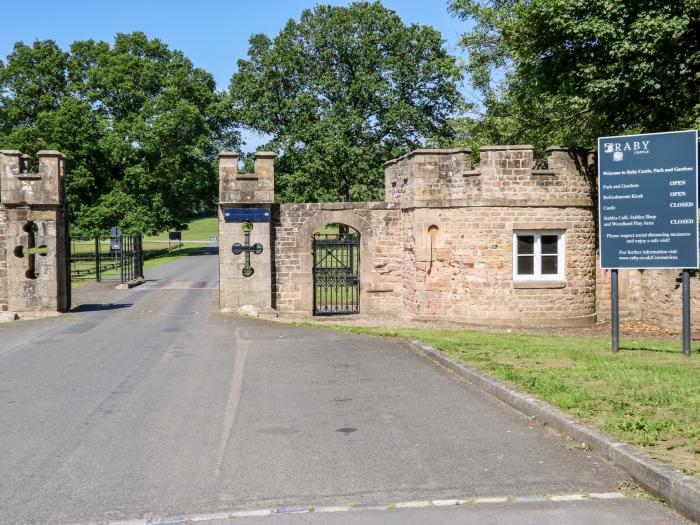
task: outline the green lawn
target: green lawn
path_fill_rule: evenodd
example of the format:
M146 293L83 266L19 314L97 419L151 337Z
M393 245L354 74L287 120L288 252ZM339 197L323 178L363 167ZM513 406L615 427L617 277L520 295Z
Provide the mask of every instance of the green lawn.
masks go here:
M682 355L679 340L667 341L652 340L622 341L620 354L612 354L608 338L548 336L508 333L494 333L472 330L422 329L397 329L333 326L335 330L420 340L575 415L590 424L644 449L650 454L695 477L700 477L700 356L696 344L691 358Z
M202 241L208 243L211 236L218 236L218 217L207 217L194 220L188 224L188 229L182 231L182 241ZM155 236L145 237L143 242L152 241L168 241L168 233L167 231Z

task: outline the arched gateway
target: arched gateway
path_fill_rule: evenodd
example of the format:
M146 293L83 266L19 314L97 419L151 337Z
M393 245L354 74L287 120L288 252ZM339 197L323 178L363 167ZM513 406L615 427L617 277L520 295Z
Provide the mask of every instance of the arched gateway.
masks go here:
M314 233L312 237L313 277L313 315L355 314L360 312L360 235L358 231L342 224L328 224Z

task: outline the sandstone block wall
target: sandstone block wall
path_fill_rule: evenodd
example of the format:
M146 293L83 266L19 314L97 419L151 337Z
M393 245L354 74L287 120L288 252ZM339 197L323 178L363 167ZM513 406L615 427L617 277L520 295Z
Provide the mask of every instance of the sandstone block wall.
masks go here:
M444 319L478 324L575 325L595 322L595 233L592 210L586 208L508 207L463 207L465 208L415 209L410 223L416 243L407 243L405 266L404 308L414 317L422 319ZM565 281L519 281L513 279L513 230L564 230L566 247L565 262ZM429 245L434 237L432 251ZM432 226L434 234L428 233Z
M29 205L62 205L65 201L63 175L63 163L65 158L59 151L45 150L37 152L39 167L38 173L29 173L30 156L15 150L3 150L0 154L3 158L2 181L0 188L0 202L7 203L21 203Z
M313 204L291 204L279 206L276 212L274 225L275 237L274 282L275 306L278 312L288 314L310 314L313 308L312 237L314 232L327 224L340 223L350 226L360 233L360 308L362 313L381 313L389 315L402 315L402 264L403 248L401 211L396 206L385 203L317 203Z
M472 168L470 160L470 151L465 149L447 150L418 150L385 164L385 193L387 202L395 202L404 207L439 207L448 202L453 206L489 205L494 206L528 206L538 202L548 205L561 205L590 207L595 193L594 176L592 169L593 159L585 152L552 147L547 150L547 169L536 169L533 146L487 146L480 149L480 164Z
M669 329L682 329L682 292L680 284L680 270L619 270L618 278L620 317L626 319L650 322ZM597 287L597 308L600 320L606 321L610 320L610 270L598 270ZM697 277L691 277L691 325L694 332L700 331L700 283Z
M314 232L331 223L344 224L360 232L360 308L363 313L484 323L582 324L595 321L595 228L588 156L556 148L549 149L547 169L535 169L532 146L482 147L480 166L471 167L469 150L418 150L386 165L386 203L336 203L275 205L269 231L256 223L262 244L271 242L269 274L261 257L255 258L257 278L239 278L240 264L229 253L231 244L242 237L235 224L220 221L222 308L234 307L253 297L256 305L265 303L265 293L271 297L270 306L280 313L310 315L313 307L313 264L312 245ZM566 241L565 278L555 281L519 282L513 279L513 231L534 230L564 232ZM269 171L246 175L237 174L235 154L221 155L221 205L273 202L274 173L270 162Z
M419 149L397 159L391 160L385 164L385 202L397 203L403 206L412 206L418 202L440 201L461 198L475 190L480 192L481 180L470 177L478 172L471 169L471 152L467 149Z

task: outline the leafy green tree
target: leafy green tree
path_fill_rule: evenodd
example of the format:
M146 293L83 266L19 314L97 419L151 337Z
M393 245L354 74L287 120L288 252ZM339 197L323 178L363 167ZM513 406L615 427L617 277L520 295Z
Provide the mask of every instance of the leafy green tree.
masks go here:
M597 136L624 133L666 131L666 130L700 127L700 3L696 0L514 0L451 0L449 9L460 18L475 22L474 28L462 36L461 43L468 53L467 70L481 98L483 114L459 122L461 135L474 142L532 142L542 149L547 143L593 147Z
M422 145L428 139L439 141L449 138L452 130L447 122L460 98L457 86L461 76L454 57L448 55L439 32L428 26L404 24L398 15L378 3L357 2L345 7L322 5L303 11L299 20L290 20L274 40L260 34L251 37L248 60L238 60L238 71L232 77L230 92L236 117L243 125L272 137L269 147L281 153L276 166L278 195L282 201L370 200L381 197L383 189L383 162Z
M213 76L192 64L181 52L172 50L158 39L149 40L143 33L117 34L113 46L92 40L73 42L69 52L63 52L53 41L39 41L30 46L18 42L0 70L0 145L24 150L59 149L69 156L67 167L67 192L75 231L82 233L104 231L115 224L129 230L150 233L180 227L197 211L212 204L216 196L215 154L219 149L235 147L239 138L231 126L230 108L216 91Z

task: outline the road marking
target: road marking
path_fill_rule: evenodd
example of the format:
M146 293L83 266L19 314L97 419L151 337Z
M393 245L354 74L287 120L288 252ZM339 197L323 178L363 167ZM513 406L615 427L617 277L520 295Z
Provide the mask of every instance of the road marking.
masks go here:
M356 504L332 506L281 506L276 508L243 510L186 516L170 516L148 519L112 522L108 525L159 525L192 522L211 521L225 519L268 516L276 514L319 513L350 512L375 511L388 511L400 509L489 504L502 503L508 505L516 503L555 503L560 502L623 499L625 495L618 492L607 492L605 493L593 493L542 495L505 496L487 497L474 497L455 499L405 501L385 504Z
M486 497L482 498L476 498L473 503L507 503L509 499L508 497Z
M605 493L591 493L590 492L589 497L595 499L616 499L622 497L620 492L607 492Z
M579 494L572 494L568 495L562 495L552 496L551 499L553 501L575 501L582 500L586 499L586 496Z
M454 506L469 502L467 501L469 500L448 499L450 500L432 500L432 505L435 506ZM504 501L508 500L504 497Z
M281 507L277 507L273 513L280 514L288 514L309 513L309 507L292 507L285 506Z
M432 505L431 501L425 500L417 501L400 502L395 504L395 508L414 508L427 507Z
M314 507L314 512L321 513L342 512L346 512L350 510L350 506L324 506L320 507Z
M244 368L248 352L248 347L249 343L241 340L240 335L240 326L234 330L233 347L235 354L233 375L231 381L230 389L225 411L220 442L214 474L218 477L221 472L222 465L227 447L231 436L241 394Z
M517 496L512 498L512 501L518 503L525 503L544 502L548 500L548 498L544 496Z

